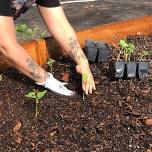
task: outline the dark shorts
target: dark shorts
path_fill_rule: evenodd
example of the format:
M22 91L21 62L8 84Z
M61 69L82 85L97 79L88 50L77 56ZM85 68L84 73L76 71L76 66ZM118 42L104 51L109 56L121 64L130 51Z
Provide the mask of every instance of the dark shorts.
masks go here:
M15 19L21 15L21 14L26 12L34 3L38 3L36 4L46 7L56 7L60 6L60 4L59 0L0 0L0 16L11 16Z

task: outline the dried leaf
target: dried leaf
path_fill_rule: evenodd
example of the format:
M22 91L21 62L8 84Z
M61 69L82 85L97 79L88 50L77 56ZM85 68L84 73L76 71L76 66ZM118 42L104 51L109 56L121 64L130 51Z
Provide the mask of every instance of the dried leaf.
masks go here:
M129 96L127 96L127 101L128 103L132 102L131 97Z
M70 77L69 73L63 73L62 76L61 80L65 82L69 82L69 75Z
M14 141L19 144L20 144L22 140L22 138L20 137L16 137L18 138Z
M15 133L20 130L21 126L21 122L16 122L18 123L14 126L13 131Z
M148 119L144 119L143 122L147 125L152 126L152 118L146 118Z
M143 93L148 94L150 92L151 88L151 87L147 88L146 90L142 91Z

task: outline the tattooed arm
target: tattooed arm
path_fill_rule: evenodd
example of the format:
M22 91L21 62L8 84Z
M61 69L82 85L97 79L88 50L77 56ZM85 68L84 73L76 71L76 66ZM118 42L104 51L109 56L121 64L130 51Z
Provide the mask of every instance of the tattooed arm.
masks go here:
M48 73L41 68L31 57L24 49L24 48L17 43L16 38L15 28L14 23L12 17L8 17L0 16L0 36L1 34L0 41L0 52L4 54L11 62L16 68L31 78L37 82L44 82L48 77Z
M68 55L74 59L77 64L76 68L77 72L82 74L82 76L85 75L85 81L83 78L82 83L82 87L86 94L91 93L92 93L92 90L95 90L95 85L94 80L92 74L90 70L88 61L86 57L77 40L76 35L73 29L66 18L63 11L61 7L49 8L39 6L39 9L49 30L51 33L58 41L63 48L68 54Z

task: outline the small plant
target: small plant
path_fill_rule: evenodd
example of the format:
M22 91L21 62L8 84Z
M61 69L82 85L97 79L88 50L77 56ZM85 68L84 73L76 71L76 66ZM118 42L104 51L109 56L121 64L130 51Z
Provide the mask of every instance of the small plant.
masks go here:
M16 32L22 33L22 36L24 40L24 37L28 28L27 24L23 23L16 25Z
M140 60L140 61L144 61L145 58L151 54L147 51L143 50L140 54L139 52Z
M49 58L47 62L47 64L50 68L51 70L51 74L52 72L52 67L55 62L55 60L50 58Z
M88 77L89 76L85 73L83 73L82 76L82 81L87 81ZM82 99L84 100L85 96L85 92L83 91Z
M47 90L41 91L41 92L37 90L33 89L34 90L30 92L26 95L25 96L29 98L35 99L36 103L35 116L36 118L38 115L38 106L39 102L42 98L43 97L44 97L47 92Z
M126 60L130 61L131 54L133 54L135 50L135 45L131 44L133 43L128 43L127 41L122 39L122 40L119 41L119 46L120 44L121 49L117 58L117 63L119 61L121 53L122 55L122 52L125 56L125 61L128 61Z
M40 34L40 38L44 37L44 36L46 33L46 31L41 32L40 28L38 26L32 27L31 27L24 23L23 23L16 25L16 32L22 33L23 38L24 40L25 35L30 36L32 40L34 38L39 31Z
M40 38L44 38L44 36L45 36L47 32L45 31L44 31L40 33Z
M36 35L39 30L39 29L40 28L36 27L32 29L30 28L28 28L25 33L28 35L30 35L32 39L33 39L35 35Z
M3 79L2 74L0 74L0 81L4 80Z

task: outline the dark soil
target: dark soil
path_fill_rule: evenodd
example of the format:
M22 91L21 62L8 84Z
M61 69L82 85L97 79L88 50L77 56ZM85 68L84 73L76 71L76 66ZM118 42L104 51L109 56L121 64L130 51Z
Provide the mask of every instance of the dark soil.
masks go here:
M0 103L0 152L114 152L147 152L148 149L152 149L152 126L145 123L144 120L152 118L152 77L151 64L148 76L141 80L135 79L127 80L111 81L109 77L109 67L108 63L100 64L91 64L90 66L95 79L97 90L91 95L85 96L84 100L82 100L81 80L81 76L76 73L74 69L74 64L69 60L65 60L61 59L53 65L53 73L56 78L61 79L62 73L67 72L70 74L70 79L68 83L68 87L77 92L77 95L73 97L67 97L59 95L50 91L47 94L41 101L39 105L39 114L37 118L35 116L35 102L25 97L26 94L33 89L37 89L41 92L44 88L35 85L33 81L22 75L12 68L3 74L3 79L0 83L0 94L1 98ZM152 52L152 46L151 41L146 44L151 46L147 49ZM133 36L130 40L134 40Z

